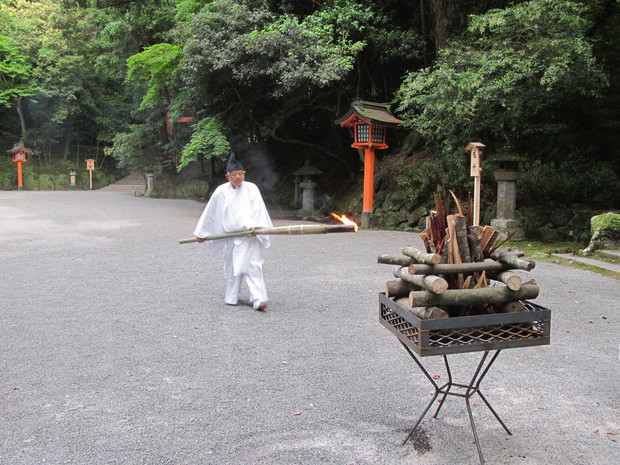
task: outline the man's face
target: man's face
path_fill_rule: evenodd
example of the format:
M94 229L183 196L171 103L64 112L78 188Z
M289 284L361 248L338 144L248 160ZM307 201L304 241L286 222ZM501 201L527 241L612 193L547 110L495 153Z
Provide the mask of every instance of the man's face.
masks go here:
M226 177L228 181L232 184L233 188L237 189L238 188L240 187L245 177L245 172L241 170L237 170L226 174Z

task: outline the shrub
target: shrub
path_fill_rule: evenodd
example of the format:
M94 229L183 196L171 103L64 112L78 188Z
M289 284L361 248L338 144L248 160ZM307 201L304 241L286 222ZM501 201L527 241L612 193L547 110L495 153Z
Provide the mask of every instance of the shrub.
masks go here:
M209 196L209 182L202 180L194 180L190 182L179 187L178 192L178 196L182 198L190 198L203 199Z

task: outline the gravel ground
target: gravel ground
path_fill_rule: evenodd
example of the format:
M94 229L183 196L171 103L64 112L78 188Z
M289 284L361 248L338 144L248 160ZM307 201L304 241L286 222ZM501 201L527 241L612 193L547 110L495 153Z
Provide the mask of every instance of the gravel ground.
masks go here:
M179 245L178 238L189 237L204 206L198 202L141 198L120 192L0 192L0 465L63 464L145 464L197 465L216 464L455 465L479 463L464 402L450 397L436 420L426 417L414 442L400 444L431 397L432 388L394 336L378 323L378 295L391 275L391 267L375 263L378 253L398 253L400 246L421 244L415 233L369 230L353 234L276 237L266 255L265 276L271 300L267 313L253 311L244 299L237 308L223 305L223 265L198 244ZM619 289L618 280L542 262L523 278L535 278L542 291L536 303L552 309L552 334L549 346L504 350L482 384L483 392L514 434L508 435L477 397L472 407L486 464L612 465L620 458ZM450 358L456 380L470 376L479 354L458 354ZM421 359L431 374L446 378L441 357ZM276 225L300 222L276 220Z

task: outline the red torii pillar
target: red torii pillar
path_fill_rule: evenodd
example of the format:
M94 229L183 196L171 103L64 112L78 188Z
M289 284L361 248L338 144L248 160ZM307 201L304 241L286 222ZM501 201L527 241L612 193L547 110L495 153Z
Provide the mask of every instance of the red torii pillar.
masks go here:
M363 199L361 226L365 228L370 227L370 221L373 209L374 191L375 150L388 148L386 141L386 127L399 127L403 121L393 116L390 112L387 104L364 101L355 98L352 103L349 111L334 122L342 127L350 127L354 129L354 139L353 148L364 149L364 176Z

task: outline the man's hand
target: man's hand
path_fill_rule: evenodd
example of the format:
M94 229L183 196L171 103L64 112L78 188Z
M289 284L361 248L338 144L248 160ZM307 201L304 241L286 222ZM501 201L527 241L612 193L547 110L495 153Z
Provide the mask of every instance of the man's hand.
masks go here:
M205 239L200 237L195 236L196 238L196 242L201 243L205 242Z
M248 235L248 237L256 237L255 231L256 229L254 226L252 229L251 227L251 231Z

